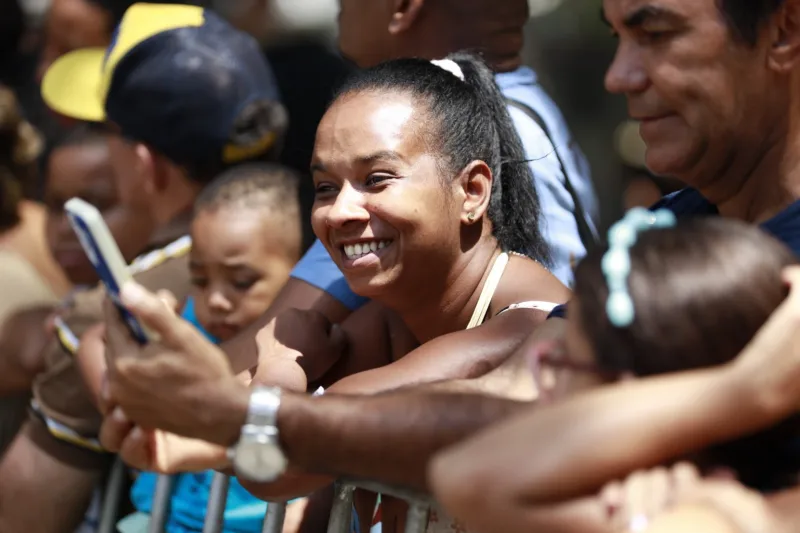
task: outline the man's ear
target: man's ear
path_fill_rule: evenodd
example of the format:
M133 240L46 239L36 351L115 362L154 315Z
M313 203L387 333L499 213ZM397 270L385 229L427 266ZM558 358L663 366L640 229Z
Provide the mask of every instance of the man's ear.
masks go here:
M160 170L161 165L158 160L158 156L146 145L138 142L135 147L137 174L141 177L142 185L144 192L150 195L156 194L166 187L166 177Z
M778 72L787 73L797 68L800 55L800 0L786 0L775 15L771 34L772 42L768 57L770 66Z
M389 34L396 35L402 33L410 29L419 18L425 4L425 0L392 0L394 4L392 15L388 28Z
M491 171L484 161L476 160L468 164L462 171L458 179L463 197L461 220L463 225L471 225L482 220L488 211L493 179Z

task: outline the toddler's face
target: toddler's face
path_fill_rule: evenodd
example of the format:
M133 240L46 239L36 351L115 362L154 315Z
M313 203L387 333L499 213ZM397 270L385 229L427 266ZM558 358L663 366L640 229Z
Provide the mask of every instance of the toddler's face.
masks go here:
M281 223L272 216L260 212L254 208L223 208L201 211L196 215L192 225L193 242L190 257L190 266L196 315L199 322L209 333L221 341L228 339L258 319L267 309L288 278L296 260L281 238Z

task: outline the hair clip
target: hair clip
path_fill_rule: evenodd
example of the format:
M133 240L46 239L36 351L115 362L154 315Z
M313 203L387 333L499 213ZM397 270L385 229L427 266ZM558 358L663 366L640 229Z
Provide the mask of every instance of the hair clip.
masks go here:
M433 60L430 62L440 68L449 72L458 78L462 81L465 81L465 76L462 69L455 61L448 59L443 59L439 60Z
M649 229L671 227L676 224L676 216L670 211L663 209L652 211L641 208L636 208L629 211L624 217L610 228L608 235L608 250L602 259L601 266L609 291L609 295L606 304L606 313L611 324L621 328L630 326L633 321L635 314L634 305L629 293L627 282L631 270L630 249L637 241L638 234Z

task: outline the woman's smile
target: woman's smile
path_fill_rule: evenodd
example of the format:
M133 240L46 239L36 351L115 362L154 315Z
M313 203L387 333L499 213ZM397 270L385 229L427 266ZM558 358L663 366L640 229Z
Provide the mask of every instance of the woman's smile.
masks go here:
M363 240L340 243L338 247L341 253L343 269L350 269L368 267L379 261L388 254L394 242L392 239L372 239L370 240Z

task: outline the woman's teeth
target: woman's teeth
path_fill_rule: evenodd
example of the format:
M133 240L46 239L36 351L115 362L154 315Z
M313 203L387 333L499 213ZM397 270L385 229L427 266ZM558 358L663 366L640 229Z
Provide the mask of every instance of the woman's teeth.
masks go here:
M373 253L389 245L392 241L374 241L370 242L367 242L344 246L344 252L347 259L355 259L370 253Z

